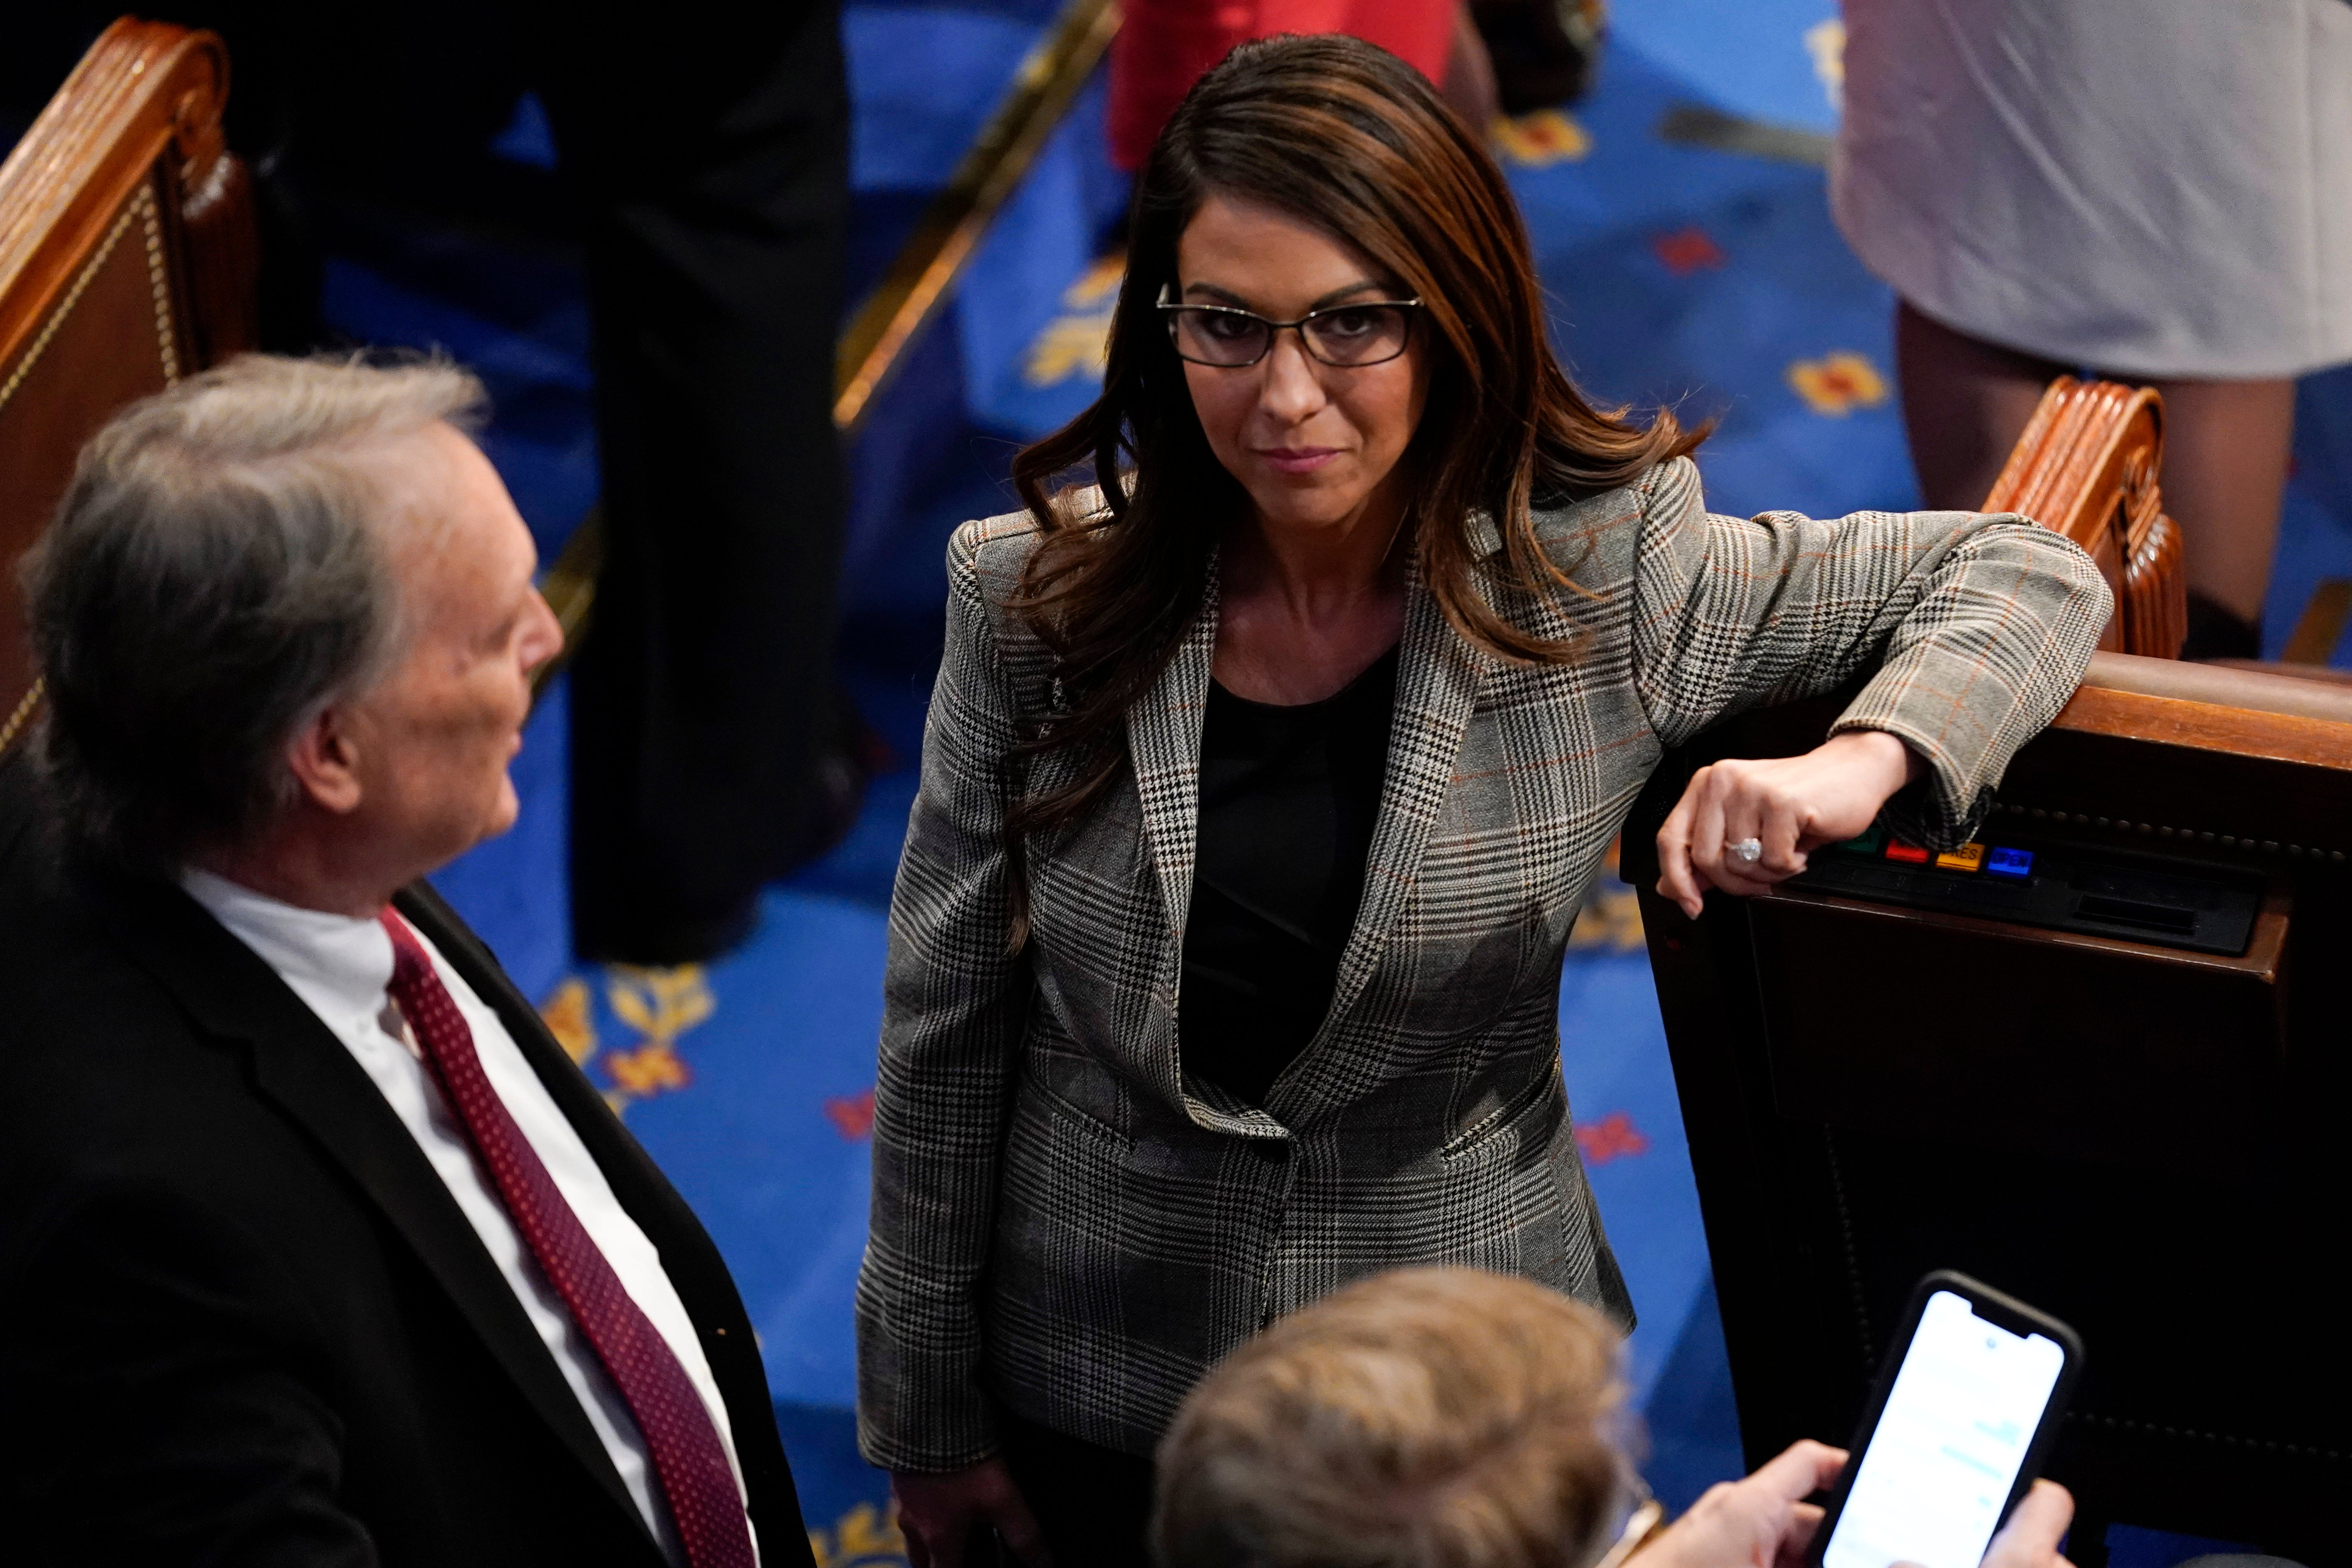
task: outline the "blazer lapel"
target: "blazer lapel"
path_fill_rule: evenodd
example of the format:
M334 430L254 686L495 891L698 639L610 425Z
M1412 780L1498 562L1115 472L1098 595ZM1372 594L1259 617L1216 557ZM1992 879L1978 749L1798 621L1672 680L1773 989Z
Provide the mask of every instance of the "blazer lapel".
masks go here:
M110 924L144 967L173 993L205 1031L248 1047L258 1090L310 1135L324 1158L341 1169L393 1224L565 1447L588 1468L650 1550L659 1551L577 1400L503 1276L408 1131L347 1050L268 965L177 888L158 884L112 887L103 900Z
M691 1317L727 1409L751 1515L768 1568L812 1563L796 1491L779 1434L753 1329L725 1261L692 1211L562 1048L488 948L425 882L403 889L394 903L504 1022L510 1036L598 1164L620 1204L657 1248L666 1272Z
M1276 1082L1272 1100L1287 1110L1305 1064L1310 1061L1375 971L1415 879L1447 794L1482 679L1493 660L1465 645L1445 619L1415 560L1410 577L1394 714L1380 815L1368 857L1363 897L1337 974L1332 1002L1314 1039ZM1168 925L1162 961L1163 983L1173 991L1180 960L1196 858L1201 740L1218 623L1218 580L1213 571L1202 614L1150 691L1129 710L1129 752ZM1492 546L1491 524L1479 542ZM1175 1069L1173 1040L1166 1056Z
M1397 693L1380 812L1367 861L1364 887L1356 921L1340 960L1330 1006L1299 1064L1311 1058L1373 974L1416 878L1449 790L1481 682L1493 659L1471 649L1453 629L1423 580L1417 559L1409 582L1406 622L1401 650ZM1283 1078L1290 1080L1298 1062Z
M1188 911L1195 864L1201 740L1214 653L1219 598L1214 562L1201 613L1152 688L1130 707L1127 720L1131 766L1140 799L1145 835L1154 865L1167 925L1164 980L1172 990Z

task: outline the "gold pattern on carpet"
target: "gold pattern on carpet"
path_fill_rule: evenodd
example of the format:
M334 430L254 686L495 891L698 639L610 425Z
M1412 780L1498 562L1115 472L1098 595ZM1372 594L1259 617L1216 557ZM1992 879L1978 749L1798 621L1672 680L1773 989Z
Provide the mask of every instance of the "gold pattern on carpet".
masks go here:
M690 1066L677 1050L681 1037L713 1016L717 1004L703 964L646 967L614 964L604 969L604 999L614 1017L633 1033L629 1043L604 1048L595 1022L594 992L589 980L572 974L559 984L539 1008L542 1018L574 1063L604 1082L605 1099L617 1114L635 1102L689 1087L694 1079Z
M1887 382L1869 358L1859 353L1840 351L1814 360L1800 360L1790 363L1785 375L1789 384L1815 413L1842 417L1855 409L1883 405L1890 395Z
M897 1504L894 1499L879 1510L871 1502L861 1501L842 1515L831 1531L812 1528L808 1533L817 1568L904 1568L908 1561L906 1541L898 1521Z
M1108 334L1124 272L1124 252L1099 258L1063 294L1063 312L1051 321L1031 343L1023 359L1023 379L1033 387L1051 386L1082 374L1097 378L1105 372Z

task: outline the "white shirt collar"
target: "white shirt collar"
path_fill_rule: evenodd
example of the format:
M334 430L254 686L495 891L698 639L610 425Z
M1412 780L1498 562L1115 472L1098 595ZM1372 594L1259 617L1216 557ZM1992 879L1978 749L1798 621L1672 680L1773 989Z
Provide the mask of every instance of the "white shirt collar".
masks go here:
M181 886L308 1000L331 1001L337 1008L372 1016L383 1008L394 965L390 936L377 921L299 907L257 892L209 872L191 868L181 873Z

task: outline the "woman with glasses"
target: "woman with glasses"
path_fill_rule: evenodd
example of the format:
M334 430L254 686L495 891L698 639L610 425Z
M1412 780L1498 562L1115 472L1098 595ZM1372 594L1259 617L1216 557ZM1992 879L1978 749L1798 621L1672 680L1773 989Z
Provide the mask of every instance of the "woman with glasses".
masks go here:
M1244 45L1194 88L1140 174L1100 401L1015 462L1024 510L962 528L950 546L948 635L893 910L876 1122L874 1215L859 1297L862 1445L893 1477L915 1561L955 1565L975 1527L1070 1565L1143 1561L1152 1447L1193 1383L1262 1325L1355 1278L1403 1263L1460 1263L1535 1278L1630 1323L1633 1311L1580 1164L1560 1080L1556 994L1566 937L1605 852L1662 752L1737 709L1823 690L1877 668L1827 742L1807 756L1703 771L1661 833L1662 889L1695 915L1706 889L1759 891L1880 816L1925 844L1964 842L2010 755L2072 692L2110 609L2098 573L2069 542L2021 520L1957 513L1738 520L1705 510L1688 430L1593 409L1557 363L1521 221L1499 171L1421 76L1368 44L1326 36Z

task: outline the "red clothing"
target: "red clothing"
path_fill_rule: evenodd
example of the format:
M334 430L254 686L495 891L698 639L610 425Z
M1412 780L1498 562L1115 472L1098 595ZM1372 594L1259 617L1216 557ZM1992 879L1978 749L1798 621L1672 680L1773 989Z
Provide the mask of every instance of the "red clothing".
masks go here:
M1450 52L1455 0L1122 0L1124 21L1110 50L1108 129L1113 162L1124 171L1139 169L1164 122L1194 82L1240 42L1282 34L1348 33L1384 47L1436 82L1442 81Z

